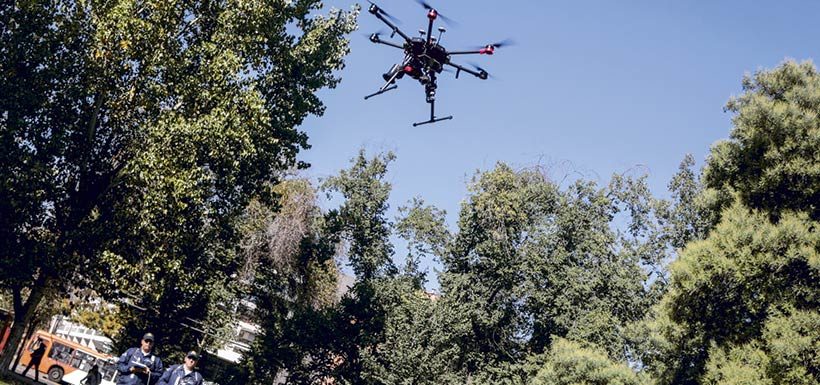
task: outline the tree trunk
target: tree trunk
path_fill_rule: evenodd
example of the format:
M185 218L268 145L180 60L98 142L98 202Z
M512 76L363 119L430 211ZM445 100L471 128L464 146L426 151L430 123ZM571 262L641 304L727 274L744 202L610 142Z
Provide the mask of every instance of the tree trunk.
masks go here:
M25 342L29 340L34 333L36 325L36 322L29 322L29 324L22 339L21 343L16 353L16 357L12 366L11 367L14 371L19 366L19 362L22 356L22 353L25 347Z
M30 294L24 304L19 301L15 301L14 311L15 311L13 324L9 336L7 343L7 349L4 349L2 356L0 356L0 373L4 373L15 369L10 367L14 358L17 348L22 341L23 334L26 330L26 326L30 323L35 313L37 307L41 301L45 292L47 281L43 276L36 278ZM15 293L19 296L21 294Z

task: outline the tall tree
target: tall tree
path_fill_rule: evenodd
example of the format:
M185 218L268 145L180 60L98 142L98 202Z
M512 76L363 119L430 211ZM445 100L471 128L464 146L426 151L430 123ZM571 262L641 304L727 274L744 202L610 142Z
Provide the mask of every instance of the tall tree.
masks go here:
M398 271L392 260L393 246L389 238L394 227L386 215L389 195L392 187L386 180L388 164L396 158L393 153L380 154L370 160L362 149L349 168L326 180L322 186L330 195L337 192L342 200L340 208L331 210L327 215L328 220L346 244L345 254L355 275L355 284L341 301L340 306L332 317L336 335L331 342L337 362L331 373L341 383L367 384L372 382L365 375L363 356L379 355L378 347L384 338L384 328L385 302L382 297L381 285L395 277Z
M337 269L334 257L339 236L327 232L322 212L318 206L316 191L307 180L296 179L283 182L273 190L281 197L279 207L275 211L258 201L251 202L242 220L244 266L240 278L243 283L243 302L252 304L253 309L244 320L259 326L259 332L250 349L243 357L242 365L247 371L250 383L273 383L283 369L298 377L317 364L316 360L308 364L304 362L313 352L313 346L327 336L321 332L322 316L328 307L336 303Z
M532 169L517 171L501 163L495 169L476 176L460 212L458 233L443 258L445 269L441 276L443 294L442 305L452 306L461 321L451 328L460 349L456 368L483 381L526 381L527 373L513 368L530 355L548 350L556 336L596 343L615 359L625 359L625 343L621 329L629 322L639 319L648 305L646 288L649 272L642 268L642 260L651 261L664 259L650 254L659 247L643 247L641 237L634 237L628 246L612 228L615 215L628 205L632 219L626 223L647 219L647 199L641 182L625 182L601 189L591 182L579 181L562 190L538 170ZM644 225L635 224L633 234L640 235ZM508 378L514 371L520 380Z
M766 321L763 332L760 338L741 345L729 345L711 348L709 360L701 383L728 385L735 384L764 385L776 385L797 384L802 385L815 384L820 381L820 353L816 343L820 338L820 313L812 310L798 310L786 305L784 308L772 311Z
M820 77L813 63L788 61L773 70L761 70L743 79L743 94L730 100L725 108L734 114L730 139L716 143L713 147L705 171L705 181L708 186L717 190L729 188L736 191L742 201L749 207L766 210L773 218L777 218L782 210L800 210L808 212L814 220L820 220L820 136L820 99L816 96L820 89Z
M454 366L459 350L454 330L462 326L455 307L443 305L439 296L424 291L426 273L419 270L421 258L438 258L453 240L445 225L445 212L425 203L421 198L414 198L405 206L399 208L400 215L396 223L396 233L407 242L408 253L405 266L399 275L389 280L384 280L378 284L379 292L377 299L382 304L384 321L383 337L379 343L378 348L363 357L364 376L368 381L378 384L458 384L464 382L464 376Z
M339 209L332 210L328 215L335 223L343 238L348 244L347 257L358 280L363 282L380 277L390 276L397 273L391 259L393 247L388 238L392 231L392 225L386 215L388 207L387 203L392 186L385 180L388 166L395 158L394 153L386 153L368 160L365 153L362 149L353 160L350 168L340 171L339 175L328 178L323 184L323 188L330 194L339 193L344 200Z
M331 11L327 17L313 14L322 5L318 0L274 1L137 1L64 1L8 1L0 5L0 212L0 285L12 291L16 319L9 343L15 347L47 287L93 287L108 298L128 297L128 303L155 311L154 319L174 319L178 309L201 307L208 284L219 285L236 264L231 246L236 238L233 222L252 196L260 195L279 178L276 171L294 167L296 153L307 146L307 136L296 128L308 114L321 114L324 110L315 92L338 82L332 71L341 68L348 48L344 35L355 29L355 12ZM6 370L12 356L6 352L0 363Z
M778 224L769 223L766 215L737 203L723 213L723 220L706 239L689 244L671 268L670 289L660 304L660 311L651 330L659 335L660 365L654 365L663 384L698 384L711 361L711 377L726 369L720 354L754 347L773 346L776 333L787 333L783 329L794 328L789 334L797 339L818 337L809 327L784 324L791 320L810 325L815 322L820 304L820 238L817 231L817 222L811 220L807 214L782 213ZM800 366L817 381L820 368L814 360L805 358L818 356L808 348L808 355L801 358L775 357L777 349L768 349L764 355L773 360L786 361L789 366Z
M656 373L661 384L732 383L783 383L816 382L818 370L811 351L803 341L816 339L816 334L809 325L816 321L818 305L817 206L820 181L818 150L818 101L814 95L820 88L820 79L813 64L787 61L773 70L762 70L743 79L743 94L730 100L726 109L734 114L731 139L714 144L703 172L704 189L692 188L694 179L682 170L671 183L695 194L678 194L680 209L671 210L669 236L682 255L671 267L669 291L658 306L651 310L640 333L643 346L639 355L644 368Z
M716 225L720 218L719 211L712 209L718 205L725 205L725 203L718 203L717 191L707 189L703 184L702 179L695 168L695 160L691 154L687 154L680 163L677 171L673 176L667 186L671 196L671 201L658 201L661 226L660 233L666 245L676 250L681 250L691 241L704 239L710 229Z

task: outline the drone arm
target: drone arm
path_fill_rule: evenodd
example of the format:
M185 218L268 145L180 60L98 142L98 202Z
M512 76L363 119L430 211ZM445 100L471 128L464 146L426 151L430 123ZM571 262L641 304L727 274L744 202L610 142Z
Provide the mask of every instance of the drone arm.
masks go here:
M456 55L475 54L484 54L486 53L484 49L480 50L466 51L451 51L447 53L450 55Z
M370 41L374 43L381 44L393 47L400 49L404 49L405 48L401 45L391 42L381 40L378 36L379 35L372 35L370 39Z
M432 43L432 28L435 20L435 16L430 17L429 15L428 17L429 21L428 25L427 34L427 38L426 47L430 47ZM431 10L431 14L433 14L434 11Z
M450 62L447 62L446 65L449 65L457 69L457 70L466 72L472 75L481 79L486 79L488 78L488 74L487 72L482 70L478 71L473 70L469 68L467 68L461 65Z
M391 85L396 79L398 75L398 71L392 75L380 89L374 93L371 94L364 97L365 100L375 96L380 95L384 93L397 88L398 86L394 84L391 87Z
M364 97L365 100L397 88L398 86L394 84L398 77L401 72L400 70L396 70L391 74L389 78L386 79L386 82L379 90L372 94L368 95ZM402 66L406 65L409 59L409 55L405 55L405 57L401 65Z
M392 33L396 33L399 34L404 40L409 42L411 39L395 25L392 23L380 13L378 8L376 12L370 12L372 13L380 20L388 26L392 31Z

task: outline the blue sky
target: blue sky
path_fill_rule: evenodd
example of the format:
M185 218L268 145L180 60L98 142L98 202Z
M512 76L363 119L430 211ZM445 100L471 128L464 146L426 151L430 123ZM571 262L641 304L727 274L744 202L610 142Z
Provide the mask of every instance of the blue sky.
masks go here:
M500 160L519 167L541 164L553 167L556 180L569 173L606 183L612 173L638 169L647 172L654 194L668 197L666 186L686 153L693 153L700 168L712 143L728 136L732 116L722 110L728 98L740 93L743 74L774 67L789 57L800 61L820 56L820 2L812 1L509 1L430 1L441 13L458 21L459 26L448 27L441 44L451 50L512 38L518 44L496 50L496 55L469 57L497 78L483 81L464 74L456 81L451 74L440 77L436 108L438 116L455 115L453 120L413 128L411 123L427 119L429 112L422 87L407 77L399 82L398 89L366 101L362 98L382 86L381 74L402 57L401 50L370 43L365 36L385 27L362 5L358 31L351 36L351 51L338 88L320 92L326 107L325 116L308 119L302 128L308 133L313 148L299 155L313 166L304 174L315 180L337 173L363 147L371 154L393 150L398 157L390 169L389 180L392 184L391 215L415 195L446 211L452 228L469 179L478 170L490 169ZM386 0L378 4L403 22L399 27L410 36L426 26L425 12L414 0ZM324 5L348 10L354 2L331 0ZM437 287L431 268L431 287Z

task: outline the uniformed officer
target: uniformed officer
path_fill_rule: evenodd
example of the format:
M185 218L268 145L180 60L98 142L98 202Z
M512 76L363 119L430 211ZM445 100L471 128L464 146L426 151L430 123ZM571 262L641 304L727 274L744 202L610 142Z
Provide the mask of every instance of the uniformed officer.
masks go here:
M152 353L154 345L154 335L151 333L146 333L142 338L140 347L129 348L126 352L121 355L118 361L117 369L119 373L117 380L117 385L147 385L156 384L157 379L162 375L163 369L163 365L161 359Z
M171 366L162 376L157 384L158 385L203 385L203 378L201 374L194 369L199 359L199 355L194 351L190 351L186 356L183 364Z

